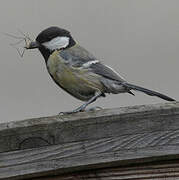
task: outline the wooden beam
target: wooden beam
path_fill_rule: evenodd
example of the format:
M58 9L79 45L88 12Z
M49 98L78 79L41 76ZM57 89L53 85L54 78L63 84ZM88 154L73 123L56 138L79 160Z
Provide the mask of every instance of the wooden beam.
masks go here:
M36 177L45 175L64 174L62 173L115 166L128 165L132 163L143 163L162 160L179 159L179 102L172 103L137 106L121 108L100 110L96 112L80 113L73 115L67 115L33 119L21 121L0 124L0 179L22 179Z
M145 180L178 180L179 178L179 161L166 161L162 162L154 163L143 164L139 164L135 166L131 166L123 167L122 166L118 167L108 168L102 169L98 169L87 171L77 172L71 173L67 173L63 175L62 175L43 177L34 178L33 180Z

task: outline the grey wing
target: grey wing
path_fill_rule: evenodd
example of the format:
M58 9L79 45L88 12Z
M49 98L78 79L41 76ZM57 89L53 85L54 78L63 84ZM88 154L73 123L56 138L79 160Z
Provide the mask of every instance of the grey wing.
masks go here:
M99 62L100 63L92 64L90 67L91 71L96 74L100 75L100 81L103 85L104 89L104 93L112 93L116 94L126 92L132 93L130 90L123 85L125 81L126 80L122 77L116 72L111 68L109 66L103 65L103 64Z
M92 72L93 72L100 75L105 78L109 79L110 80L116 81L120 83L121 82L125 82L125 79L116 72L110 67L99 62L100 63L92 64L91 64L90 68Z
M59 52L59 55L67 62L65 63L69 63L71 66L76 67L82 67L83 65L84 64L90 61L92 61L96 60L96 57L92 55L92 54L82 47L77 44L76 45L68 49L66 49L62 51Z
M75 68L85 69L89 71L87 72L93 73L99 75L98 77L100 81L104 86L105 90L105 92L110 93L115 93L126 92L126 87L125 89L121 82L125 82L124 78L123 78L116 72L111 68L103 64L94 56L82 47L78 45L75 45L74 47L61 51L59 55L66 61L66 63Z
M108 79L116 81L124 81L124 78L123 78L116 72L111 68L99 62L95 56L94 56L84 48L77 44L71 48L64 50L59 52L60 56L68 63L72 66L75 67L89 68L91 71Z

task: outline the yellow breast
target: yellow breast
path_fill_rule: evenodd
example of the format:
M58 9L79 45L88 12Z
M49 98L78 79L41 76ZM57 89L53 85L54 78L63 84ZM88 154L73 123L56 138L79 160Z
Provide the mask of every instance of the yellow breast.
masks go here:
M94 74L92 75L86 70L78 68L75 68L71 66L59 55L59 51L55 51L49 58L48 62L47 63L47 67L49 72L57 83L64 89L71 94L77 98L83 100L89 99L92 94L99 89L102 90L102 85L98 79Z

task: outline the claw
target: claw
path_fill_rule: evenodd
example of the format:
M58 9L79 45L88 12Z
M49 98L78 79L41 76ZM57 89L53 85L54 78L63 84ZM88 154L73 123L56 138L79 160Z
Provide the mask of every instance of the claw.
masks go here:
M59 113L59 115L68 115L80 112L93 112L97 111L102 110L102 108L98 106L90 108L89 108L85 110L78 108L72 111L62 112Z
M67 114L71 114L79 112L84 112L86 107L93 102L99 97L100 97L102 93L101 92L97 92L99 93L95 93L97 94L94 96L84 104L79 107L76 109L72 111L68 112L63 112L59 113L59 115L64 114L62 115ZM94 111L94 107L93 109L91 111ZM88 110L90 111L90 109ZM99 110L99 107L98 108Z

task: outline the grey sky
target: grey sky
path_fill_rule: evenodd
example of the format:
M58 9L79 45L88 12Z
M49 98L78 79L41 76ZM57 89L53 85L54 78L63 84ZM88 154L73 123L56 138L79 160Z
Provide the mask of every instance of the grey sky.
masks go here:
M179 100L179 82L178 84L179 73L178 69L179 63L179 1L177 0L76 0L68 0L64 1L56 0L51 1L37 0L23 1L25 0L1 0L0 13L0 32L7 32L12 34L19 35L18 29L28 33L34 38L42 30L52 25L55 25L70 30L74 38L83 46L90 51L99 59L116 70L130 82L160 92ZM61 111L71 110L78 106L82 103L62 90L56 85L48 74L46 69L44 60L37 50L27 51L22 60L17 53L9 44L16 41L0 33L0 51L1 55L0 66L0 111L1 117L0 122L5 122L13 120L20 120L28 118L54 115ZM136 97L126 94L114 95L110 95L97 101L92 105L108 108L140 104L160 103L164 101L154 97L147 96L142 93L136 93Z

